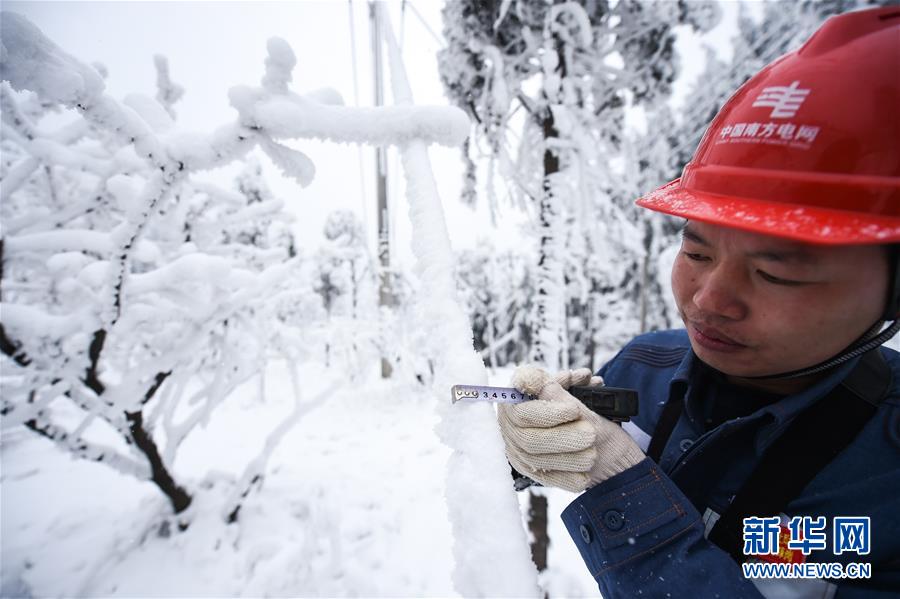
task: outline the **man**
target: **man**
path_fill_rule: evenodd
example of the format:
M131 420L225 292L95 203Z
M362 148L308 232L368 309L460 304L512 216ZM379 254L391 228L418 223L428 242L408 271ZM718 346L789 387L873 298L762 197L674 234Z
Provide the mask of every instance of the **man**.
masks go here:
M879 346L900 328L900 283L897 247L900 237L900 6L850 13L829 19L801 49L774 62L747 82L718 113L682 177L637 201L641 206L686 218L681 250L672 269L672 288L686 329L641 335L598 372L609 386L637 388L642 403L630 433L589 411L564 389L598 382L586 368L552 376L533 366L517 369L512 383L538 400L500 407L498 415L511 464L540 483L585 492L563 512L564 521L604 597L805 597L900 596L900 355ZM762 564L786 565L793 570L747 570Z

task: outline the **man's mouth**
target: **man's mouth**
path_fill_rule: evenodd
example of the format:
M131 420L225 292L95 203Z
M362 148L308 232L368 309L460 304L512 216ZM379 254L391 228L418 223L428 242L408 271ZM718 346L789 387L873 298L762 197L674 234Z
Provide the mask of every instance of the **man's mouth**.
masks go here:
M692 338L702 347L716 351L737 351L748 347L723 333L715 328L690 322L688 327Z

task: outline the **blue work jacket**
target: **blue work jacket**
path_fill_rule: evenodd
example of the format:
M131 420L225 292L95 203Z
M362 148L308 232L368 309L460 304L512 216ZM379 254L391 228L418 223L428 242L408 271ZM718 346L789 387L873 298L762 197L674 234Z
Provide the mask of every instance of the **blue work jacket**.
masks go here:
M744 415L710 426L705 424L704 416L715 402L727 401L721 386L697 385L698 371L706 368L693 353L685 330L649 333L636 338L599 371L608 386L632 388L639 392L640 414L625 426L645 452L666 401L677 393L683 397L684 409L657 463L650 458L586 491L566 508L561 516L605 599L617 597L851 597L900 596L900 355L891 349L879 348L894 375L889 394L855 439L788 504L785 516L826 516L829 530L834 517L869 516L870 554L832 553L832 549L811 552L806 562L835 563L863 562L871 564L871 579L746 578L740 564L706 537L719 514L723 512L766 450L797 414L823 397L850 373L859 359L842 364L810 388L766 404ZM791 456L785 455L784 468L791 468Z

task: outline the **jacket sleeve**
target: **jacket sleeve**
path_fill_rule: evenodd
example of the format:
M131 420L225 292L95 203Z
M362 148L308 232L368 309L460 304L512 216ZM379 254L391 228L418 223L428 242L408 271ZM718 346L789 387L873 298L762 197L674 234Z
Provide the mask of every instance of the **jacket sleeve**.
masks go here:
M562 519L604 597L703 597L758 598L762 596L751 581L745 578L741 569L728 554L704 538L704 523L693 505L651 459L647 458L635 466L586 491L563 511Z

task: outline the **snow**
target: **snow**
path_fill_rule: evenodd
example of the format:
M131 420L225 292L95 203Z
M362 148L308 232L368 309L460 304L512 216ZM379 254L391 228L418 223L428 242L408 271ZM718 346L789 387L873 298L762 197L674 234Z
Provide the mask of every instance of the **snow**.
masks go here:
M584 8L579 4L575 2L567 2L560 4L554 4L550 11L551 31L559 35L567 35L569 30L569 26L563 27L558 24L561 15L565 15L569 19L573 20L577 25L577 40L572 40L577 44L586 47L591 45L593 38L593 34L589 18Z
M157 100L141 94L129 94L123 99L123 103L136 112L151 128L156 133L164 133L174 129L174 122L163 106Z
M138 218L141 213L143 207L138 200L142 181L139 177L119 173L112 176L106 182L106 189L115 199L120 207L130 220Z
M19 14L6 11L0 21L0 59L0 78L10 82L15 90L29 89L60 103L73 105L102 92L104 87L101 77L95 70L82 64L61 52L56 45L44 36L36 26Z
M40 165L40 161L33 157L29 157L21 160L12 167L7 173L3 180L3 185L0 189L0 200L4 201L26 181Z
M37 308L27 305L2 302L0 308L3 314L3 325L14 335L19 338L39 338L43 337L56 338L67 336L81 327L81 319L69 314L63 315L49 314Z
M68 229L37 233L32 233L6 237L5 246L8 251L54 251L59 252L80 251L89 252L102 255L111 253L114 246L116 236L121 234L124 229L118 229L109 233L79 229ZM152 260L157 254L157 250L151 242L139 242L135 248L135 257L140 260Z
M14 89L34 86L43 100L77 108L103 146L94 155L27 129L28 119L19 119L19 150L56 164L61 175L95 188L101 215L73 215L89 228L38 220L26 224L20 203L10 208L27 230L4 240L16 276L36 282L18 287L17 296L45 301L57 314L22 303L3 302L4 325L26 355L43 357L43 340L60 347L37 365L22 364L18 392L3 401L10 426L27 423L63 450L126 475L115 484L141 487L141 504L107 525L92 511L63 515L104 529L101 541L76 534L72 547L87 540L94 551L80 551L63 576L54 576L42 553L42 542L69 534L54 528L4 537L4 559L16 573L6 587L36 595L233 594L373 594L535 596L540 594L492 406L450 406L445 390L458 381L483 382L487 374L474 348L466 314L455 294L454 259L426 148L429 143L459 144L469 132L465 113L448 107L413 107L400 60L393 59L396 107L361 110L337 106L335 93L294 94L287 88L296 59L284 40L270 39L262 88L235 86L229 94L239 120L206 136L169 136L174 87L159 59L161 101L131 94L123 104L102 92L104 87L36 80L32 72L57 62L73 73L89 72L25 21L10 19L9 33L39 58L21 71L22 57L4 53L4 67ZM288 175L307 185L315 173L312 161L301 152L274 141L288 136L401 146L420 283L431 292L413 304L417 327L434 326L436 334L422 348L434 375L421 385L408 373L388 383L355 373L350 379L316 365L312 355L298 374L296 356L307 347L284 337L290 329L275 316L301 261L287 260L255 242L232 255L226 252L242 234L254 239L275 221L283 204L241 187L243 208L226 192L189 183L192 171L239 158L255 143ZM255 413L249 428L245 409L218 437L204 434L229 414L229 405L266 402L289 404L271 421ZM57 201L32 184L19 195L47 208ZM326 410L329 417L306 432L308 447L296 431ZM47 284L66 295L61 307L39 292ZM437 540L438 549L411 555L424 536ZM270 373L275 356L291 358L280 375ZM223 205L197 204L191 193L199 191ZM36 460L55 482L51 458L42 455ZM45 265L56 281L46 281L28 260ZM31 522L25 498L14 522ZM400 388L381 393L385 401L368 402L385 384ZM149 563L174 574L159 578ZM146 488L151 466L158 486ZM43 384L62 369L61 383ZM4 478L3 492L16 489ZM24 402L31 384L38 390ZM285 261L266 265L267 256Z
M154 62L157 72L157 93L156 100L163 107L170 118L168 122L164 118L158 122L165 128L155 128L159 133L168 130L169 123L174 121L176 114L172 105L180 99L184 93L184 88L174 82L170 79L168 61L165 56L158 54L154 56Z
M458 146L468 136L469 122L462 110L450 107L430 107L426 106L406 107L354 108L319 104L313 101L299 98L291 100L279 97L259 99L232 89L231 103L241 112L250 112L254 123L283 137L316 138L345 143L360 141L373 145L387 145L402 144L414 139L423 139L448 146Z
M286 41L280 38L271 38L267 43L268 55L265 63L266 72L262 80L262 85L265 90L273 94L288 95L288 84L292 79L292 71L297 62L294 52Z
M311 183L315 175L315 165L305 154L275 142L267 138L261 140L263 149L285 176L295 179L301 186L306 187Z
M543 489L550 501L550 569L539 574L531 561L522 510L528 495L514 493L492 405L448 403L446 390L455 382L509 384L509 370L487 371L481 357L511 356L506 340L518 341L537 271L544 284L544 329L530 332L548 354L547 363L566 362L576 342L560 335L599 326L591 314L564 314L568 299L586 300L590 285L617 286L630 259L643 253L642 230L608 211L589 210L587 201L612 204L609 187L638 180L628 168L612 169L603 136L586 136L582 111L575 108L587 76L567 48L568 77L558 77L556 51L543 52L544 78L534 77L520 89L545 87L559 132L551 147L565 158L558 173L546 178L548 199L574 198L542 212L547 225L513 235L522 262L501 262L489 249L475 256L489 301L467 303L457 289L458 268L428 151L431 143L457 149L471 131L465 111L447 106L416 106L391 30L386 28L395 106L369 108L346 107L337 89L294 90L295 70L320 56L297 56L284 38L269 38L259 85L234 85L227 96L237 114L207 133L178 132L175 105L185 90L170 79L167 59L156 55L157 93L113 98L104 86L105 69L86 66L64 52L21 16L4 13L1 56L4 147L19 152L3 166L4 241L3 328L40 367L28 370L4 361L2 426L2 596L598 596L597 588L557 515L575 496ZM197 180L197 173L264 155L287 177L307 187L317 175L313 140L392 147L399 153L404 174L416 271L397 270L402 301L393 313L377 311L374 267L352 217L331 219L318 252L296 255L284 205L332 204L328 196L272 197L254 168L241 173L236 191ZM494 46L483 45L490 95L478 103L502 121L520 96L518 82L506 79L515 62ZM180 513L149 479L148 457L134 449L133 414L140 414L163 464L190 495L191 505ZM572 2L552 7L552 30L575 45L590 46L594 36L582 7ZM542 193L538 164L504 155L497 158L504 186ZM636 333L630 303L608 311L599 300L604 343ZM485 325L491 347L476 353L468 308L486 304L505 317ZM523 251L540 234L550 242L542 268L519 277L503 271L534 260ZM56 103L70 121L56 129L33 123ZM573 223L587 223L600 242L566 234ZM517 17L511 1L503 0L494 29ZM384 381L375 370L382 356L392 361L394 377ZM624 55L612 50L604 59L624 70ZM526 45L539 51L542 37L525 31ZM13 95L11 88L38 92L35 100ZM97 375L106 387L87 388L85 379ZM53 442L23 427L32 420ZM99 341L104 359L92 358ZM592 348L594 358L611 349Z
M56 141L48 139L36 139L30 143L29 148L33 157L37 158L44 164L82 168L94 172L103 172L106 167L102 162L88 155L75 153Z
M439 196L424 143L414 140L401 148L401 159L406 175L410 217L413 228L413 252L417 256L416 269L428 294L415 300L419 322L433 326L433 340L426 353L435 357L432 393L441 420L436 430L441 441L453 450L446 471L447 484L445 493L453 535L454 587L462 596L539 596L536 569L528 553L524 530L516 513L516 499L509 483L509 469L492 405L447 404L445 391L461 380L473 385L485 382L486 374L480 357L472 348L472 333L455 287L454 261ZM398 104L412 103L412 96L397 44L388 25L385 29L394 98ZM501 569L497 567L499 556L503 556Z
M70 107L79 106L89 121L116 133L122 140L133 140L137 153L171 174L188 165L191 169L210 168L244 153L250 149L249 138L262 138L263 147L281 169L303 185L307 185L314 174L312 162L302 153L274 142L272 138L315 138L333 141L385 145L402 144L414 139L451 146L459 145L468 135L468 120L462 111L454 107L434 106L365 108L351 108L333 105L340 97L332 91L318 90L307 96L294 95L287 87L296 59L288 44L280 38L269 39L263 88L236 86L229 91L230 104L239 112L240 127L224 126L204 139L192 134L178 137L180 143L170 144L153 133L165 128L165 119L145 101L131 96L124 106L105 95L102 81L94 70L71 57L47 38L28 20L14 13L4 13L2 36L5 44L17 42L3 53L2 74L16 90L33 90L47 99ZM263 130L255 136L245 131L243 127Z
M449 451L431 431L440 420L428 391L420 386L383 380L368 370L355 386L331 383L317 363L301 368L299 379L312 396L327 390L327 397L298 421L271 455L264 485L249 496L237 523L225 526L220 515L249 458L257 454L269 429L292 412L290 373L285 362L273 362L268 373L265 398L259 397L257 384L250 380L212 414L207 425L185 441L177 463L177 474L190 479L197 499L187 513L176 518L153 486L117 474L103 465L72 459L27 431L4 429L2 440L3 537L4 575L1 596L13 596L9 589L27 588L33 596L171 596L194 597L276 596L459 596L454 584L450 518L444 498ZM546 576L555 596L599 596L560 520L551 514L550 570ZM550 490L551 511L559 512L574 495ZM499 576L505 551L488 563ZM495 373L497 385L509 378L506 371ZM186 531L177 531L182 522L190 522Z
M352 589L359 595L453 596L449 575L449 529L442 496L444 450L430 432L434 406L421 399L421 390L367 379L364 395L345 385L328 390L328 399L296 425L272 456L265 486L247 502L236 525L224 526L220 512L246 460L261 445L266 423L278 422L290 409L290 377L281 364L271 374L270 394L262 401L254 395L255 385L248 384L217 411L200 435L188 439L177 467L179 474L202 476L209 468L219 472L196 484L197 502L180 520L191 521L186 532L176 533L178 523L154 488L110 473L103 466L67 459L39 439L18 435L3 436L4 523L3 549L5 570L17 574L36 596L85 595L122 596L174 595L187 596L335 596ZM321 393L317 367L303 370L300 379ZM251 414L255 426L245 426ZM89 490L103 488L102 495ZM112 506L105 498L115 496Z

